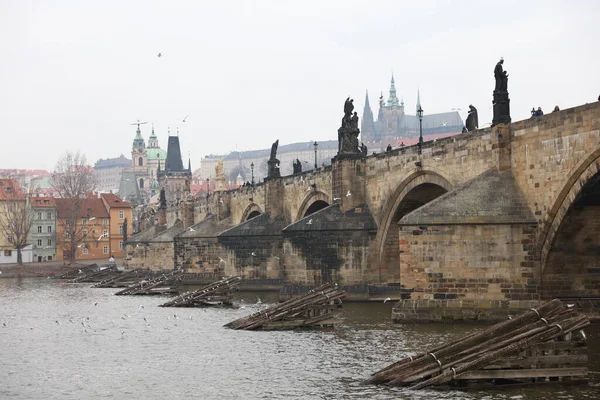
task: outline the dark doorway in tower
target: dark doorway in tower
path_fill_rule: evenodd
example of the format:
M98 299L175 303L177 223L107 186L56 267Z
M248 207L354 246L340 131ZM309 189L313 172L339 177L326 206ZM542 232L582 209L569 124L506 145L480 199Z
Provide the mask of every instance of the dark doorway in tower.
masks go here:
M414 188L406 194L399 204L390 223L384 243L381 257L380 276L382 283L388 282L401 283L400 274L400 266L399 229L397 225L402 217L428 203L447 192L446 189L438 185L430 183L424 183Z
M310 215L330 205L326 202L322 200L317 200L309 206L305 213L303 217L309 216Z
M596 173L582 188L568 210L558 229L545 263L542 267L542 296L547 299L558 297L596 297L600 299L600 173Z
M248 216L246 220L246 221L258 216L262 214L259 211L255 210L251 212Z

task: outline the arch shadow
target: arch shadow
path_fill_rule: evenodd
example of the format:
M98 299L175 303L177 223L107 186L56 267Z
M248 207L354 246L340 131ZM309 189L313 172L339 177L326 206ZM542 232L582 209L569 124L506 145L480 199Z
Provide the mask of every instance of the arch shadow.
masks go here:
M263 213L262 209L256 203L252 203L247 206L242 215L242 217L240 223L242 223Z
M326 203L328 206L330 203L329 197L324 192L318 191L314 191L309 193L302 202L299 208L294 221L295 222L303 218L311 206L315 203L320 201ZM316 209L311 212L317 211ZM325 207L321 207L320 209Z
M560 192L545 218L542 225L538 240L539 245L537 255L540 261L541 273L545 271L548 256L553 245L562 223L579 194L588 181L600 172L600 149L597 149L586 157L575 169Z

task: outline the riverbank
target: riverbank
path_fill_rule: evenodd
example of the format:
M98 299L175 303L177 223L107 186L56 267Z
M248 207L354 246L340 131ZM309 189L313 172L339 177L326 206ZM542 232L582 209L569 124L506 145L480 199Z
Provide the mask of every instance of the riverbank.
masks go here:
M13 264L0 264L0 278L14 278L37 277L46 277L59 275L67 272L71 270L82 266L96 263L99 264L107 264L107 259L99 259L97 260L83 260L74 264L70 264L66 261L62 261L38 263L24 263L23 265ZM122 260L116 260L118 265Z

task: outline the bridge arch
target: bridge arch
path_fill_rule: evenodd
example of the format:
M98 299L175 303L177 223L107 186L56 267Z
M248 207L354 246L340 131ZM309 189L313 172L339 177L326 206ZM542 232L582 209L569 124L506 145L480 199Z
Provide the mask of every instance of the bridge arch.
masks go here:
M242 217L240 223L242 223L259 215L263 213L262 209L256 203L252 203L247 206L242 215Z
M405 215L431 201L452 189L451 183L438 172L430 170L424 171L415 171L407 177L399 184L394 192L388 199L383 209L382 217L379 222L376 243L378 247L378 261L380 282L391 281L398 282L400 270L399 259L399 241L397 225L398 221Z
M329 197L324 192L318 191L312 191L305 197L300 206L296 215L295 222L323 208L327 207L330 203Z
M553 249L557 244L557 239L563 243L563 237L570 236L577 240L573 235L566 234L564 230L569 229L568 225L573 228L585 229L586 221L590 222L598 219L598 215L589 215L590 206L600 206L600 201L596 200L600 195L600 149L596 149L581 162L566 181L567 183L559 193L553 205L548 212L541 226L541 230L538 237L538 256L540 261L543 287L546 284L544 274L553 273L551 255ZM579 222L568 224L569 219L578 219ZM584 215L586 204L588 208L588 219ZM593 240L588 246L594 246ZM591 202L589 197L594 197ZM570 245L576 245L575 241Z

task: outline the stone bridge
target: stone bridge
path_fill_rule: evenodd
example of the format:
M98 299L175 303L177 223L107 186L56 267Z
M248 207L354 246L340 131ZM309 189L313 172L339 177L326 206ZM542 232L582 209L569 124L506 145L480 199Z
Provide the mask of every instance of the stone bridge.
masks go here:
M335 157L331 166L285 177L270 179L253 187L218 192L169 213L170 227L180 218L184 223L169 236L174 250L165 253L151 235L129 245L130 263L149 265L148 254L168 254L176 264L192 271L239 274L249 279L280 279L289 284L313 285L330 279L350 288L365 287L356 298L402 298L414 308L427 301L442 300L525 302L558 296L579 296L600 295L600 209L600 103L596 102L532 119L492 127L438 140L364 157ZM156 253L133 250L134 243L157 247Z

